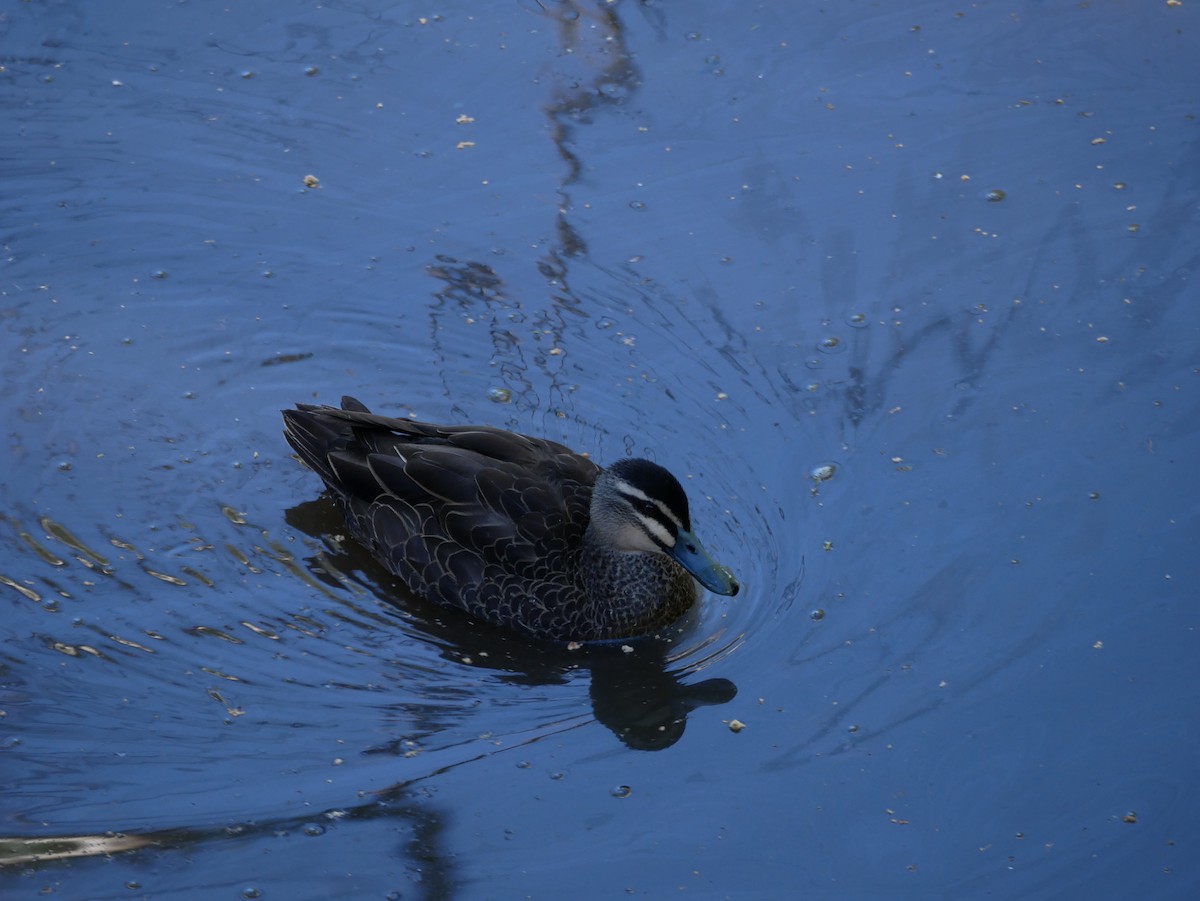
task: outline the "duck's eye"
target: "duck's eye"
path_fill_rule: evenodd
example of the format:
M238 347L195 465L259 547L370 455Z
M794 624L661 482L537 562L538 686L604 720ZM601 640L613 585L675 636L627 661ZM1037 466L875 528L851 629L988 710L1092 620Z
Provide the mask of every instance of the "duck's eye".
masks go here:
M657 511L656 505L650 501L638 499L634 501L634 508L640 513L648 517L652 517Z

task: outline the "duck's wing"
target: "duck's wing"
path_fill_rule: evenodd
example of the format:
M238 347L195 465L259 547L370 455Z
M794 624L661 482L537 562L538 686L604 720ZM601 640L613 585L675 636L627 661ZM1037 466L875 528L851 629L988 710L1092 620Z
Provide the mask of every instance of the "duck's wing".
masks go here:
M595 463L556 442L485 426L446 426L374 414L353 397L344 397L341 408L320 405L298 404L296 409L283 411L286 438L304 463L317 472L336 491L339 478L354 477L349 470L336 471L331 461L334 453L343 467L350 462L377 455L394 457L424 476L419 482L432 489L500 470L521 474L550 487L560 483L578 482L590 488L600 470ZM376 490L362 482L357 482L366 495ZM406 483L401 479L394 487L402 492ZM461 493L453 496L466 500Z
M488 427L436 425L372 414L352 399L344 399L342 409L306 405L284 412L287 438L303 460L318 473L342 503L352 530L385 564L415 590L451 604L470 607L471 599L510 579L540 585L569 578L569 556L579 548L588 519L591 490L600 467L561 444Z

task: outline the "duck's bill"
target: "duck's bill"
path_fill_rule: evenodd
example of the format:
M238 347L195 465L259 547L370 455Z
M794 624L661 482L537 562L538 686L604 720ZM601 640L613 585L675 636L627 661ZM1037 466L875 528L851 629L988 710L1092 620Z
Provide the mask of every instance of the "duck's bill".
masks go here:
M681 531L677 536L674 546L668 553L678 562L706 589L717 594L732 596L737 594L740 586L730 570L713 559L705 550L692 532Z

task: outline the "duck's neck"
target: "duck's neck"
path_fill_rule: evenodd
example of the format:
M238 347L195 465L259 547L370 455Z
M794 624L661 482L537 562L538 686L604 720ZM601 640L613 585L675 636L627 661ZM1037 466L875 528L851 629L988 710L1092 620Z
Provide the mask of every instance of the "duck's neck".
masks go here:
M595 541L585 540L583 548L582 569L585 587L591 609L588 619L599 624L597 637L614 638L641 634L677 619L691 606L696 596L694 581L675 561L663 554L622 551L600 546Z

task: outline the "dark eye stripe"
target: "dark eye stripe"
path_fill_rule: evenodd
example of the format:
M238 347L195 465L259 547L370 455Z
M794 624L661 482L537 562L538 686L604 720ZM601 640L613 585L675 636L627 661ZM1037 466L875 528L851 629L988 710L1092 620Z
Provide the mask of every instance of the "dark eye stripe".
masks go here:
M683 516L679 515L676 508L671 504L633 484L622 479L617 479L614 486L615 492L641 516L659 523L673 536L680 530L690 530L687 514L686 498L681 491Z
M659 502L627 494L622 491L621 496L633 509L638 515L661 525L669 534L674 535L680 528L679 523L666 513Z

